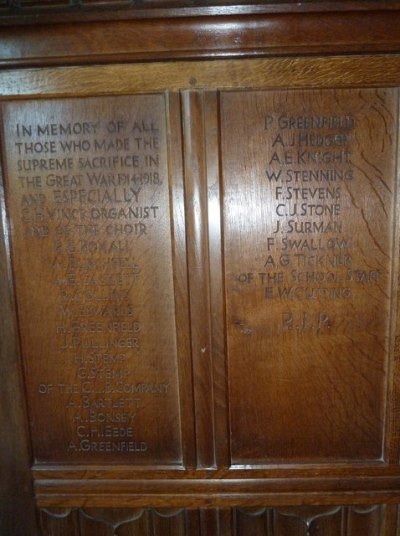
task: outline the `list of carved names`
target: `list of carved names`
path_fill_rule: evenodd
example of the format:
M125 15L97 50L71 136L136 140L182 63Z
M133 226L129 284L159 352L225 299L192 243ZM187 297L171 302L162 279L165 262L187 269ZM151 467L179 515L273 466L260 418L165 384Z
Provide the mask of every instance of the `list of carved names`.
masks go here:
M234 275L242 290L247 287L260 289L266 301L271 304L279 302L283 306L278 331L312 331L320 333L340 326L341 318L334 319L333 308L339 303L355 301L369 286L379 286L382 280L382 265L376 262L366 262L353 254L358 248L358 237L354 230L354 216L363 217L352 192L354 183L365 178L353 161L358 124L355 115L343 113L335 115L279 113L269 112L259 119L265 141L259 148L259 158L262 165L260 181L265 212L273 213L266 230L263 255L257 270L245 271ZM351 323L353 329L366 329L374 324L374 318L362 318L355 317ZM317 302L324 306L317 311L311 313L306 304L312 305ZM306 305L301 312L293 313L291 305L301 303Z
M99 109L100 99L87 114L80 112L79 117L63 113L43 120L38 113L8 124L14 158L11 215L17 229L16 246L16 271L18 279L18 263L30 262L20 256L27 247L36 258L32 271L36 279L42 270L42 282L28 281L28 285L37 285L42 305L29 304L35 315L48 308L48 348L40 349L47 354L41 363L29 362L38 351L39 339L32 343L26 335L27 370L35 369L35 382L31 387L32 411L44 414L51 403L61 412L68 432L59 446L60 457L111 456L158 457L162 451L159 438L151 429L155 413L172 412L170 418L176 420L176 380L174 367L165 363L175 353L169 219L169 203L164 115L139 98L127 113ZM160 310L158 301L168 294L164 311ZM17 283L20 299L25 291ZM28 327L22 317L22 333ZM29 343L36 347L30 356ZM178 434L176 427L171 436Z
M386 391L386 366L390 331L395 169L394 171L396 96L391 90L321 90L226 91L222 96L221 111L222 163L224 202L224 254L227 326L227 354L229 377L231 444L232 459L236 464L361 459L381 459Z

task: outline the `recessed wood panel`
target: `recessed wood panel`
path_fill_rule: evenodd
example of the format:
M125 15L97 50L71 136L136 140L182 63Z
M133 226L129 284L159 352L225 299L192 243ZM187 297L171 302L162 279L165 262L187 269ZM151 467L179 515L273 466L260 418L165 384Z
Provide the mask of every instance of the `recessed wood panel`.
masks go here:
M221 95L221 134L227 339L232 464L361 460L382 460L385 429L388 348L390 334L394 212L396 92L391 90L293 90L289 91L226 92Z
M6 193L10 220L12 253L21 341L34 454L38 462L129 462L135 464L178 464L182 461L173 273L170 193L168 167L166 104L164 94L132 97L98 98L9 103L3 106L6 171Z

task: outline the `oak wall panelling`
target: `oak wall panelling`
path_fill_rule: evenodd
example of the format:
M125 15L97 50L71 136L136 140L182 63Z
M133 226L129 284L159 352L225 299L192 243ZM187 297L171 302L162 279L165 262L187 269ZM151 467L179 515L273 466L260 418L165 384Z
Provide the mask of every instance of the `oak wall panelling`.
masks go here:
M66 101L4 105L3 118L6 132L16 128L16 138L5 137L9 180L7 184L10 218L14 223L12 244L14 258L22 261L14 269L18 307L22 352L25 357L25 376L29 378L28 403L30 417L41 434L32 434L36 462L100 463L104 458L95 454L105 438L114 439L117 457L109 456L109 462L178 465L183 462L179 402L176 396L178 381L178 352L175 331L175 305L173 299L172 256L164 96L118 97L118 112L111 98L76 102L71 115ZM54 451L54 434L58 438L59 452ZM53 422L59 414L63 422ZM155 421L150 415L157 415L161 422ZM143 430L141 437L133 428Z
M247 509L202 510L200 514L195 510L161 510L141 509L137 510L121 509L117 510L103 509L41 509L41 521L44 534L53 534L52 527L57 527L58 533L73 536L80 534L86 535L97 534L112 534L113 529L117 534L141 535L161 535L170 534L176 536L189 534L193 536L227 536L233 534L244 536L251 534L258 536L289 535L304 536L320 534L338 536L384 535L393 533L393 526L387 522L390 516L389 507L375 505L364 507L357 506L345 507L291 507L272 509L263 507Z
M391 294L391 272L394 216L393 209L395 141L393 122L397 114L397 92L374 90L299 91L234 92L221 94L222 179L224 192L224 242L228 359L230 389L232 464L251 464L318 461L383 460L382 448L386 406L386 364L391 327L391 307L385 298ZM371 168L391 183L373 183L367 193ZM361 375L356 387L340 376L352 377L355 367ZM373 112L380 107L381 117L373 127ZM374 267L379 281L373 290ZM240 140L244 138L247 142L240 152ZM380 170L380 161L390 166ZM366 251L378 257L365 258ZM384 231L380 218L389 225ZM369 135L365 120L372 130ZM386 325L373 325L381 320Z
M257 535L395 536L398 532L399 471L398 284L399 271L398 180L400 67L397 2L379 8L372 5L308 2L302 10L289 3L262 6L182 5L143 4L139 10L96 11L83 2L80 23L73 6L43 8L41 23L32 3L0 11L0 22L13 21L14 28L3 26L0 79L2 196L2 361L10 386L2 393L3 465L1 530L8 534L228 536ZM71 24L52 24L62 12Z
M12 278L11 271L7 221L1 217L1 259L0 268L1 272L0 283L1 304L0 313L1 328L0 347L2 369L7 379L7 385L0 388L0 415L3 432L0 439L1 469L0 487L1 501L0 528L6 534L25 534L28 526L33 536L36 534L36 523L35 506L32 499L33 495L32 480L30 473L31 461L31 456L28 426L19 348L17 337L17 327L15 313L15 306L11 287L8 283ZM1 175L0 192L2 208L2 216L5 214L3 180Z

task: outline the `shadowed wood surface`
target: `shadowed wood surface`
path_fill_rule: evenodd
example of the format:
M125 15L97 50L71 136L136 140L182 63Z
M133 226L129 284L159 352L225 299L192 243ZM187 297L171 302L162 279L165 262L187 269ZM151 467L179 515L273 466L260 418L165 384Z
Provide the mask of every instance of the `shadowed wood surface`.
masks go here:
M300 4L295 0L280 0L261 3L250 0L243 0L239 5L234 2L226 2L222 0L205 0L194 3L186 0L145 0L139 3L134 0L2 0L0 4L0 22L6 23L11 20L21 23L37 23L44 18L49 21L59 21L100 20L132 19L152 16L172 17L176 16L232 14L237 13L256 14L254 13L295 12L363 11L375 9L394 10L400 6L398 0L331 0L327 2L319 0L307 0Z
M33 536L37 535L37 527L33 499L33 492L30 468L32 463L23 384L15 312L15 304L10 284L11 278L9 230L4 203L4 193L2 172L0 169L0 208L1 212L0 225L0 349L1 365L6 381L0 390L0 421L2 428L0 439L0 533L21 536L26 536L28 529Z
M268 508L196 511L180 510L103 510L99 509L61 510L41 510L41 523L44 536L52 536L56 534L70 536L89 536L93 534L104 536L113 536L113 533L124 536L226 536L234 534L238 536L312 536L320 535L329 536L383 536L388 534L386 521L388 517L385 507L377 506L362 507L358 506L346 507L307 507L274 509Z

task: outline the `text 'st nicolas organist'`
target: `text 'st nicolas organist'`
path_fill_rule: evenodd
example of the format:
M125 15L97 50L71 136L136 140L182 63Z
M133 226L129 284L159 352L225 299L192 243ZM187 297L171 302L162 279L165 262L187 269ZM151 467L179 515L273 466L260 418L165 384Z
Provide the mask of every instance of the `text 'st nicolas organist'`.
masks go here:
M153 414L174 416L178 413L172 269L165 105L162 96L150 96L43 102L40 111L30 103L10 109L7 137L10 156L10 211L17 230L14 237L17 295L27 295L20 308L25 365L32 379L29 393L31 406L41 430L52 429L52 436L58 436L57 459L118 459L125 456L156 461L165 457L166 463L179 457L178 446L179 428L173 423L169 428L169 447L165 448L166 423L152 431ZM30 335L27 329L29 313L25 303L35 311L36 317L46 313L47 323L45 332ZM48 459L52 440L33 431L37 459ZM43 419L52 404L63 409L56 423L44 424ZM37 259L27 274L25 260L28 242ZM38 280L42 281L40 293L36 288ZM46 347L46 361L42 356L42 348ZM160 301L160 292L167 295Z

